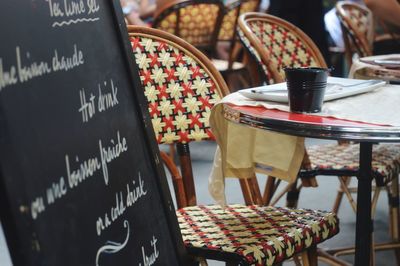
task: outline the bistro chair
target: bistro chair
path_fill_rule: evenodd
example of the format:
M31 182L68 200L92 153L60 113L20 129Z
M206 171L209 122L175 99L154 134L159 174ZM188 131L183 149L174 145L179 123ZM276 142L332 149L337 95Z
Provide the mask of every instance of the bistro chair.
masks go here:
M152 26L154 28L170 33L187 41L208 55L214 54L217 41L218 29L221 25L222 20L225 11L224 6L221 1L215 0L172 0L157 8ZM173 159L175 154L175 150L171 145L169 155Z
M343 1L339 1L336 5L336 12L339 19L342 30L344 43L345 43L346 59L350 66L352 62L353 54L357 54L359 58L373 55L374 29L373 13L366 7L353 2Z
M224 6L221 1L217 0L172 0L167 2L156 10L152 27L170 33L187 41L205 53L210 56L214 54L217 41L218 30L220 27L225 11ZM174 159L175 149L170 147L169 156Z
M236 62L228 63L228 61L215 59L217 41L232 39L235 38L234 31L227 31L227 26L224 27L225 33L218 37L223 19L227 25L226 17L231 18L231 14L235 14L235 12L239 12L242 7L246 10L255 7L254 0L245 0L235 1L231 6L231 11L225 17L226 11L225 7L220 0L174 0L161 7L155 17L153 27L172 34L181 38L211 57L213 65L228 79L231 72L238 73L240 78L243 72L247 73L243 64ZM246 203L261 203L261 196L259 192L258 184L254 177L246 180L239 180ZM169 156L173 159L175 152L175 148L170 148ZM241 84L247 83L241 78ZM237 14L235 19L237 23ZM191 188L190 191L195 191Z
M250 86L250 82L249 73L246 67L248 59L243 52L242 46L236 34L237 21L240 15L249 12L259 11L260 0L235 0L237 1L232 1L225 6L225 13L217 39L218 45L223 47L228 46L227 52L228 54L228 60L218 60L217 69L222 70L222 73L226 80L230 81L229 78L232 77L232 73L240 75L235 75L236 79L232 82L228 82L231 91L238 89L246 88ZM237 87L232 90L232 85L237 79L240 83L234 87ZM215 60L212 62L215 64Z
M148 28L130 26L128 30L135 60L137 64L145 95L148 100L150 116L158 143L173 143L177 145L181 160L181 172L167 155L162 157L172 176L177 176L176 180L185 183L188 178L193 179L189 147L190 142L214 139L208 121L212 106L218 102L223 94L228 93L228 89L222 77L205 55L183 40L165 32ZM185 245L190 253L197 257L225 261L231 265L269 265L278 264L298 253L302 254L304 265L316 265L315 245L339 233L337 215L328 212L259 206L229 205L225 209L217 205L212 206L198 205L185 197L186 184L182 184L178 197L183 197L182 204L187 204L177 210L178 220Z
M185 40L209 56L214 54L220 27L225 13L225 8L221 0L171 0L168 4L163 6L154 17L153 28L159 29L163 31L168 32Z
M286 21L270 15L258 13L246 13L239 18L239 35L245 46L254 57L258 63L261 74L268 83L275 83L284 81L283 67L292 67L313 66L326 67L323 57L313 42L298 28ZM348 198L354 211L356 211L356 205L351 194L355 190L348 187L351 176L357 176L359 168L359 145L352 143L319 145L308 147L299 176L304 186L317 186L313 178L317 175L329 175L338 176L341 185L333 210L336 214L344 193ZM374 146L372 167L376 185L372 204L374 213L380 190L385 187L388 193L390 212L390 220L391 236L394 241L398 242L399 238L398 227L398 176L400 172L400 145L379 144ZM298 194L301 187L293 189L297 183L288 185L278 197L282 196L285 192L289 192L288 197L289 204L294 207L297 203ZM277 185L269 179L264 193L264 202L269 203ZM400 245L391 243L390 245L376 245L391 248ZM275 204L278 199L274 199L270 205ZM306 180L312 177L311 182Z
M238 53L238 48L234 47L235 33L235 28L238 16L242 12L239 10L247 11L257 7L258 1L250 0L237 0L225 7L222 1L218 0L174 0L163 6L155 16L153 27L173 34L185 40L212 58L212 62L228 82L233 73L235 73L242 86L249 86L246 77L248 77L247 72L244 64L235 60ZM228 59L220 57L219 52L226 54L223 42L228 42ZM217 46L224 48L220 52Z
M270 84L282 82L285 80L283 67L295 67L310 66L327 67L327 66L319 50L310 38L298 28L292 24L284 20L274 16L261 13L250 12L240 16L238 23L238 34L245 47L258 63L260 74L264 82Z

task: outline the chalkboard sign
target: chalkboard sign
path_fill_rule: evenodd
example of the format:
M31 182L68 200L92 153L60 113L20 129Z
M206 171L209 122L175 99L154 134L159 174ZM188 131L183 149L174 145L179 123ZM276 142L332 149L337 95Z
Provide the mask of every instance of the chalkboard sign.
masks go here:
M162 265L188 265L171 199L165 179L149 117L146 113L147 107L132 55L118 1L104 0L1 0L0 5L0 172L0 216L14 265L94 265L132 265L139 266Z

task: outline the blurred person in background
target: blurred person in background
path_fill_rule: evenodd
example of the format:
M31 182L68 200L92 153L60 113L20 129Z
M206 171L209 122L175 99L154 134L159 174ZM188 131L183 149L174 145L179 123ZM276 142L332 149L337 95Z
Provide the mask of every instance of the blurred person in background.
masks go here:
M154 0L120 0L123 11L128 24L135 25L148 26L156 9L156 4Z
M396 0L364 0L366 5L373 13L376 17L389 26L393 27L399 31L400 29L400 3Z
M378 37L376 42L374 42L374 49L373 53L377 55L382 54L400 53L400 3L396 0L364 0L366 6L371 10L375 17L378 21L376 33ZM379 38L379 35L384 35L384 34L388 35L389 33L389 38Z

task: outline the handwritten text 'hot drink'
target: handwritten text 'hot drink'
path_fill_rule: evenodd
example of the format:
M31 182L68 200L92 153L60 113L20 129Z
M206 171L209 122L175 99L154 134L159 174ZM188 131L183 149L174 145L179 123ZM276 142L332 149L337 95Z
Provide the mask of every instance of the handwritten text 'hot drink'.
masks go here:
M98 92L97 96L92 93L88 95L85 93L85 89L83 88L79 91L80 97L80 101L81 105L79 111L82 115L82 119L83 123L88 122L97 112L101 113L119 104L119 102L117 97L118 89L114 84L113 80L111 78L110 82L104 81L103 84L98 84Z

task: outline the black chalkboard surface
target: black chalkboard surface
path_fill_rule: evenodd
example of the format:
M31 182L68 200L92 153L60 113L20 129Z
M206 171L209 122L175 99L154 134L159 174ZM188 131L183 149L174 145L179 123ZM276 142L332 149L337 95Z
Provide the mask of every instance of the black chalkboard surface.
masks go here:
M133 62L125 27L118 0L18 0L1 0L0 8L0 216L14 265L102 265L132 265L139 266L162 265L188 265L172 203L159 157L136 67Z

